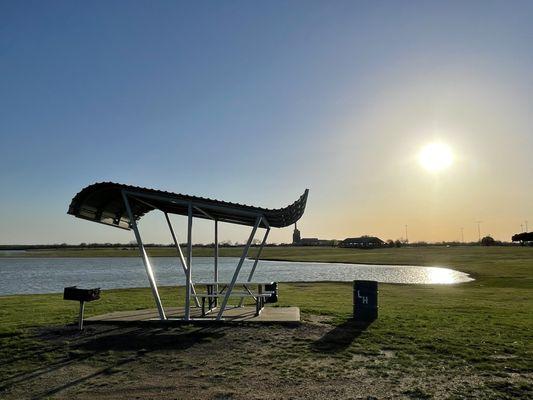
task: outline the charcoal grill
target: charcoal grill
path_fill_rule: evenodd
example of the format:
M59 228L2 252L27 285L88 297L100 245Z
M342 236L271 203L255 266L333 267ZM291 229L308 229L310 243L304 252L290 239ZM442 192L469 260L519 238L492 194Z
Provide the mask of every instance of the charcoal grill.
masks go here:
M89 302L94 301L100 299L100 288L84 289L79 288L76 286L73 286L64 288L64 300L68 300L79 301L80 305L79 314L78 327L80 331L83 330L83 319L85 302Z

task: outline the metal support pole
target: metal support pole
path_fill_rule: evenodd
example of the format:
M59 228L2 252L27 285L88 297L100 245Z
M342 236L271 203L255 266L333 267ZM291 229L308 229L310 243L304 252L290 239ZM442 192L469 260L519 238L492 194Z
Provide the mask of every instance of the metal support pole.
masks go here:
M168 226L176 248L178 253L179 258L185 275L187 274L187 271L188 267L185 261L185 259L182 251L176 236L169 217L167 213L165 212L164 214L167 221ZM195 285L191 283L191 285L192 293L196 295L196 291L194 286ZM196 306L200 307L199 301L198 298L194 297Z
M155 300L159 315L161 320L166 320L166 316L162 305L157 286L151 265L143 244L136 222L134 217L126 194L123 191L122 194L125 205L130 221L130 225L134 232L138 245L143 262L147 273L153 296Z
M188 208L188 236L187 259L187 265L188 267L186 273L186 285L185 308L185 320L190 321L190 308L191 286L191 280L192 258L192 228L193 210L192 203L189 203Z
M266 231L262 242L259 248L256 256L254 262L253 266L248 277L248 282L251 282L257 266L260 255L267 240L268 235L270 231L270 226ZM242 307L244 301L244 297L240 299L239 307Z
M218 260L219 254L218 233L218 220L215 220L215 232L214 257L214 282L217 283L218 281Z
M214 271L215 293L218 294L218 263L219 251L218 230L218 221L219 220L215 219L215 229L214 236L215 234L214 255ZM218 306L218 298L213 298L215 307Z
M238 264L234 274L231 282L228 287L218 314L216 319L221 320L224 311L228 301L236 282L241 269L250 247L258 227L261 222L262 217L258 216L256 220L255 224L249 237Z

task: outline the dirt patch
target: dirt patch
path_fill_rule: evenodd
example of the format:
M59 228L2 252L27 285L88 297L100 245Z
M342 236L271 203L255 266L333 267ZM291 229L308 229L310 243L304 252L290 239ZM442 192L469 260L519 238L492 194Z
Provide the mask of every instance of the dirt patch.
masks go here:
M331 324L333 320L334 319L330 316L326 315L308 315L304 316L303 321L308 323L315 324Z
M262 399L340 399L390 399L394 398L415 399L459 397L457 398L491 398L490 393L527 393L527 381L521 375L508 380L503 377L498 380L475 373L466 366L435 370L430 368L409 370L409 365L397 364L398 354L392 349L361 349L356 345L366 329L351 322L335 326L318 316L313 316L307 322L295 327L274 325L264 326L229 326L157 328L91 325L80 335L73 326L35 331L35 338L43 343L44 359L34 354L10 363L0 382L0 396L4 399L40 398L69 399Z

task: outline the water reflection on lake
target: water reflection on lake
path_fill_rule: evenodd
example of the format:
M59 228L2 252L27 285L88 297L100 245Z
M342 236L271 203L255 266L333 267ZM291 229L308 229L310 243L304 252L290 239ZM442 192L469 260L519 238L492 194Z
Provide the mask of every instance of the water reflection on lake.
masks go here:
M142 262L139 258L125 257L104 258L0 258L0 295L31 293L48 293L61 292L65 286L75 285L89 287L116 288L139 287L147 287L148 283ZM449 284L472 281L468 274L446 268L434 267L369 265L353 264L270 261L260 261L254 277L255 281L351 281L357 279L393 283L432 284ZM177 258L171 257L157 257L152 260L158 285L173 285L184 284L184 274ZM213 280L213 259L209 257L198 257L193 259L192 277L195 282L209 281ZM222 282L230 280L239 258L219 258L219 275ZM247 259L242 269L239 280L245 280L253 262Z

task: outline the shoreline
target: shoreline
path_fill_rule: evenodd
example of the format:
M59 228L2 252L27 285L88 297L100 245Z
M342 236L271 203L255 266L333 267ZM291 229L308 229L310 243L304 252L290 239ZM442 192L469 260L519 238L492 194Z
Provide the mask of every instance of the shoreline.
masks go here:
M381 287L381 285L402 286L410 286L418 288L449 287L470 284L477 281L473 280L465 282L449 283L405 283L383 282L378 282ZM318 280L314 281L278 281L277 284L298 285L302 285L302 284L311 286L317 284L343 284L352 285L352 281L324 280ZM27 296L63 295L63 292L46 292L44 293L27 293L5 294L0 294L0 300L8 297ZM102 289L102 292L108 291L149 290L150 286L136 286L134 287L122 287ZM182 284L172 286L166 285L158 286L159 289L184 289L186 285ZM202 286L201 282L194 285L198 287Z

